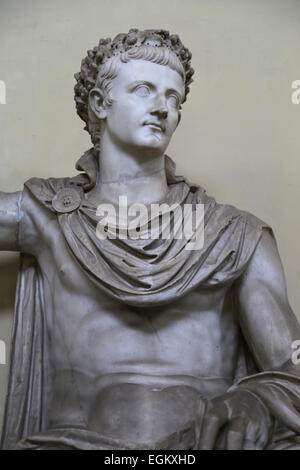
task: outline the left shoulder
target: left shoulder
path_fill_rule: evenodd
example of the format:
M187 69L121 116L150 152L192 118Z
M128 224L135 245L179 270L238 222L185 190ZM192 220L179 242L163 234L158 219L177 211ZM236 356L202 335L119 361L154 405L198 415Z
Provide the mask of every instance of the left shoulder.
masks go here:
M219 202L213 197L207 195L205 189L200 186L194 186L193 191L195 194L197 202L203 204L208 216L209 216L211 212L215 214L218 222L229 220L228 221L240 220L242 227L242 225L246 226L249 232L254 231L260 231L263 229L267 229L271 232L272 231L271 227L267 223L248 211L243 210L233 205Z
M269 227L262 230L261 236L254 251L252 256L242 277L249 283L253 282L258 287L263 285L266 286L272 286L275 292L282 292L285 288L285 276L275 237L272 230Z

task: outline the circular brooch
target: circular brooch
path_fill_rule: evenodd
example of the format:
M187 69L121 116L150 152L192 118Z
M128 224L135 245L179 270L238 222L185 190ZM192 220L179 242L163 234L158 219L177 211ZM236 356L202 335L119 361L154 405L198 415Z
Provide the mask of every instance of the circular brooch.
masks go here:
M57 192L52 201L52 206L56 212L62 213L66 213L71 212L75 210L80 206L81 202L81 198L79 194L75 189L69 188L63 188Z

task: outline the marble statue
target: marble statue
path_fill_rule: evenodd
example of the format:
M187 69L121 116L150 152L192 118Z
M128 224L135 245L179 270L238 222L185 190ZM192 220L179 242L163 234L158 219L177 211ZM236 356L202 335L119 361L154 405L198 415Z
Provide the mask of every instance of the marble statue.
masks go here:
M70 178L29 179L21 192L0 195L0 248L21 252L16 299L10 372L2 436L2 449L300 449L300 369L291 361L293 341L300 339L299 324L288 303L285 280L272 229L253 215L228 205L219 204L200 187L175 174L175 163L164 153L180 121L181 106L186 99L192 79L191 54L178 37L164 30L133 30L110 39L101 39L82 62L80 72L76 74L75 99L77 111L91 137L93 146L77 162L78 175ZM148 208L153 204L204 207L204 244L193 250L187 250L187 238L101 237L97 231L100 205L109 204L116 208L124 195L129 206L138 203ZM124 234L122 222L119 217L115 226ZM170 208L170 221L177 222ZM146 233L151 220L146 220Z

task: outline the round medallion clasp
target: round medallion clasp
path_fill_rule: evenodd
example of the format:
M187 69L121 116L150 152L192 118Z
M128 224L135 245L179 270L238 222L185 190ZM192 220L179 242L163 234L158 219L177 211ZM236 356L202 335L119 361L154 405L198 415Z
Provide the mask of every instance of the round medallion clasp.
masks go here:
M63 188L57 192L52 201L52 206L56 212L61 213L68 213L78 209L81 203L81 198L79 194L75 189L69 188Z

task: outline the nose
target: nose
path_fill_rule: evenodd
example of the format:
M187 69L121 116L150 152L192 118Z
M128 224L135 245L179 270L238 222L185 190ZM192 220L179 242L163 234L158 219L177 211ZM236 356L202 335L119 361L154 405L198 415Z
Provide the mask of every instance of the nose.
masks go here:
M162 97L157 97L157 99L155 101L153 108L151 112L152 115L156 115L157 116L161 119L166 119L168 116L168 108L167 106L166 99Z

